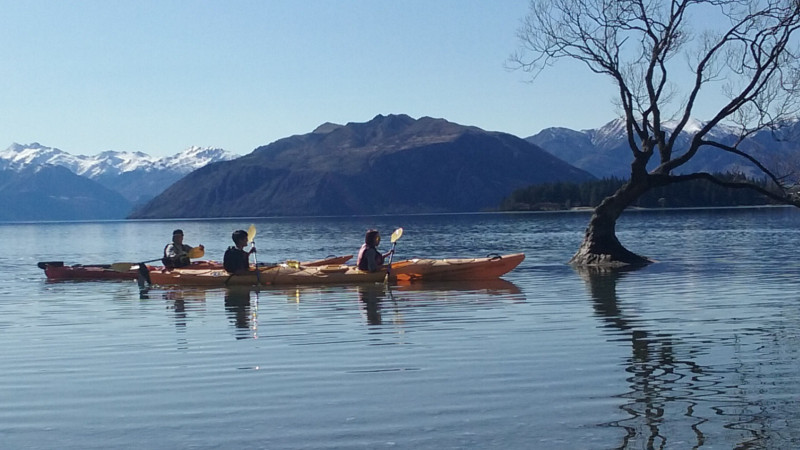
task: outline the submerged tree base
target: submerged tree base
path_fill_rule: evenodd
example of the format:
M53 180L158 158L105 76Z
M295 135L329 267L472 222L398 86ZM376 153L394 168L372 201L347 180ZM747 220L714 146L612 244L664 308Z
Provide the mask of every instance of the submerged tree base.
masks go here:
M611 268L629 266L644 266L654 262L650 259L632 252L625 248L617 239L612 229L599 230L595 223L592 223L587 230L584 240L576 254L570 259L569 264L576 266L586 266L607 267Z
M646 266L654 261L646 257L635 254L626 250L624 255L617 254L585 252L580 250L569 260L569 264L575 266L589 266L615 268L630 266Z

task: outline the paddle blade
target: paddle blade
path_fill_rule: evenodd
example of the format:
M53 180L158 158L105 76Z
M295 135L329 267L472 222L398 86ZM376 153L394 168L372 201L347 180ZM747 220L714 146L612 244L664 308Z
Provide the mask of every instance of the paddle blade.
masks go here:
M192 259L204 257L204 248L200 247L193 247L188 253L188 257Z
M120 262L118 263L114 263L110 265L110 268L115 271L120 272L127 272L133 267L131 266L135 265L139 263Z
M141 265L147 263L163 260L161 258L157 258L137 263L125 262L119 262L111 264L110 267L113 270L120 272L126 272L130 270L134 265Z
M392 233L390 243L394 243L398 240L399 240L403 233L403 228L401 227L402 228L398 228Z
M391 269L393 256L394 254L394 249L396 245L397 240L399 240L403 233L403 228L401 227L395 230L391 235L392 251L390 255L389 262L388 262L386 275L384 279L384 283L388 285Z
M251 224L247 231L248 241L249 242L253 242L254 239L256 235L256 228L254 224Z

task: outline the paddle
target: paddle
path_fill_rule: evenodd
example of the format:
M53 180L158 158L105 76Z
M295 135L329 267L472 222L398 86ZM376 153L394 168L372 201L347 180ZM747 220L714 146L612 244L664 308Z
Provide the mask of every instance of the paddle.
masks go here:
M383 283L388 283L394 252L397 240L399 240L403 233L403 227L397 229L392 233L391 238L392 247L391 249L389 262L387 266L387 272Z
M247 231L248 242L252 244L252 248L255 249L255 244L254 239L256 235L256 229L254 224L251 224ZM256 252L253 252L254 261L257 280L257 284L260 284L260 273L257 260Z
M119 262L111 264L110 267L112 270L120 272L126 272L130 270L134 265L142 265L146 263L154 262L163 260L162 258L158 258L140 262ZM198 258L204 256L204 249L200 247L193 247L188 253L188 257L193 259Z

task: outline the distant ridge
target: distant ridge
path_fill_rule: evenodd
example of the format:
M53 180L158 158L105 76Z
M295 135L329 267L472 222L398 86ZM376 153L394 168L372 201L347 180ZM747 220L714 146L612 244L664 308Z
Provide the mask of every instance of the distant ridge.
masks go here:
M119 194L87 178L79 176L62 166L46 164L26 167L18 171L10 170L0 170L0 221L41 221L64 220L101 220L122 218L130 211L131 203Z
M579 131L563 128L549 128L525 139L574 166L591 173L598 178L611 177L626 178L630 176L630 164L632 157L628 143L623 119L616 119L599 128ZM773 164L782 161L800 161L800 121L787 121L776 130L764 130L748 138L742 143L741 148L766 163ZM761 172L742 158L729 153L701 149L691 161L675 172L682 173L702 171L712 173L735 172L758 178L764 176ZM738 134L733 128L722 125L714 128L711 133L720 142L731 145L738 139ZM690 120L678 140L677 150L682 152L681 143L687 144L691 136L705 124L698 120ZM657 157L651 161L651 169L657 164ZM674 130L674 126L666 124L668 130Z
M317 215L386 214L436 212L470 212L497 208L501 200L516 188L548 181L581 181L595 178L586 172L575 168L526 141L506 133L492 132L429 117L417 119L401 115L379 115L367 122L342 125L326 123L307 134L288 137L258 148L250 154L234 160L211 164L188 175L129 217L134 218L152 218Z

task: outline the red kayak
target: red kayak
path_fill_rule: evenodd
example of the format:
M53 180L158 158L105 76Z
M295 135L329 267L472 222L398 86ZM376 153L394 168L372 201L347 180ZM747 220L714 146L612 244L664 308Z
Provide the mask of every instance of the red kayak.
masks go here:
M136 280L138 275L138 265L132 265L126 271L114 270L111 264L91 264L87 265L79 264L68 266L61 261L38 262L38 267L44 270L46 277L50 280ZM299 262L300 266L314 267L335 264L343 264L351 259L354 255L344 255L342 256L333 256L318 260L303 262ZM215 261L194 261L185 269L197 269L222 270L222 263ZM163 266L147 266L150 271L163 271Z
M47 262L38 262L38 267L43 269L47 278L51 280L127 280L136 279L137 270L130 270L126 272L113 271L110 264L102 264L88 265L78 264L67 266L61 261L49 261Z

